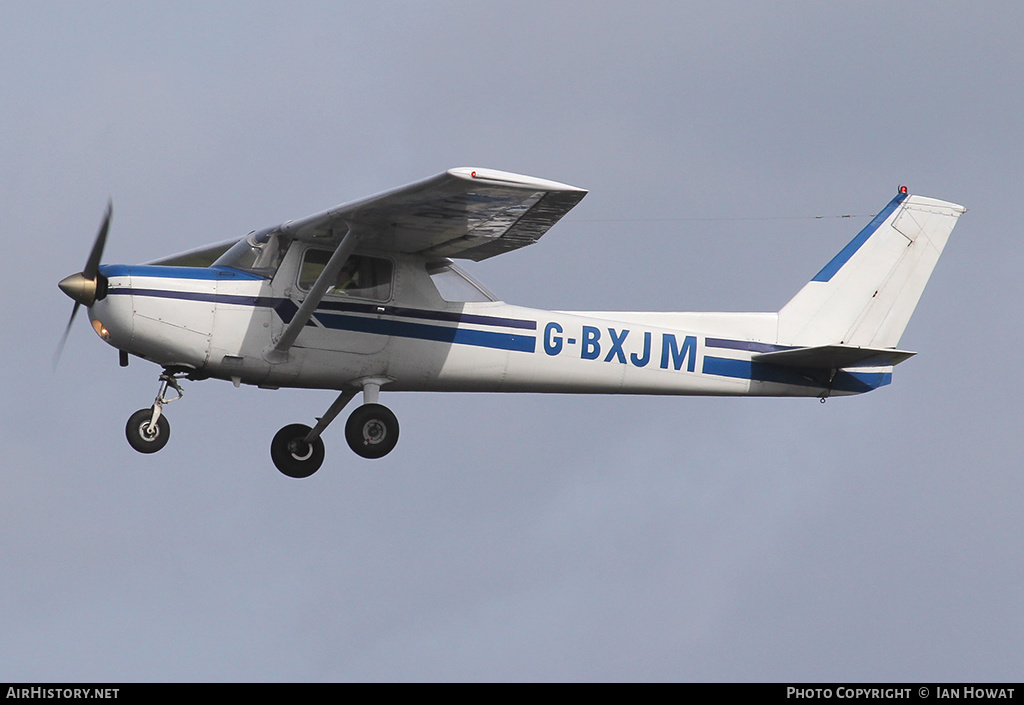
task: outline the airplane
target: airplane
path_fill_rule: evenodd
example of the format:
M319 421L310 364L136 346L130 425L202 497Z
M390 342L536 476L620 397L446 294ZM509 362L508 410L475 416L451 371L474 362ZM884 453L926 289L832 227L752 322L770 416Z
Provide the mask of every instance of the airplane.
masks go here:
M360 392L363 398L344 424L346 441L361 458L386 456L398 442L400 424L392 411L378 402L381 390L806 397L826 398L865 393L890 383L893 367L916 353L896 347L963 207L953 203L909 194L906 186L778 312L741 313L546 311L503 303L453 262L459 258L479 261L533 244L588 193L563 183L490 169L459 167L421 181L230 240L139 265L100 264L113 210L109 205L84 269L58 284L75 303L58 350L58 359L79 308L84 305L97 335L118 350L122 367L134 356L161 366L159 390L152 406L133 413L125 426L130 446L143 454L161 450L171 431L163 406L184 396L180 381L212 378L264 388L317 388L337 391L336 399L314 425L289 424L274 435L269 451L277 470L292 478L310 477L326 457L322 433Z

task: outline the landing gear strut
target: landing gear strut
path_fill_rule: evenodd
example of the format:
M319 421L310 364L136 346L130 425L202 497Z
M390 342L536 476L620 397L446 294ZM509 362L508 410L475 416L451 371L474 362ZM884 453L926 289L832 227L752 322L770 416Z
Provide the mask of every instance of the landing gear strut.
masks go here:
M126 425L126 437L132 448L141 453L148 454L161 450L168 442L170 435L170 426L168 420L162 414L162 408L164 404L179 400L183 397L183 392L177 380L178 373L165 370L160 377L161 386L151 408L141 409L132 414ZM177 396L170 399L166 398L168 387L173 388Z
M276 434L271 444L271 457L278 470L289 477L300 478L308 477L319 469L324 459L325 452L321 434L356 395L357 391L342 391L323 417L318 418L316 426L312 428L301 424L293 424L284 427ZM384 378L370 378L362 381L364 403L353 411L346 424L346 438L352 450L362 457L370 459L380 458L389 453L397 444L399 433L399 425L393 411L378 403L380 385L392 380Z

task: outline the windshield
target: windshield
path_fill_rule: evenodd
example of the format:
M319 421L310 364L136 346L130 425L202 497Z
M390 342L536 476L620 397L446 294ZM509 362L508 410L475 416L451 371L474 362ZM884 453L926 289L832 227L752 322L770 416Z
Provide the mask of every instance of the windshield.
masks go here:
M247 271L268 278L272 278L280 265L286 248L286 243L275 234L253 232L238 242L214 262L212 266L224 266Z

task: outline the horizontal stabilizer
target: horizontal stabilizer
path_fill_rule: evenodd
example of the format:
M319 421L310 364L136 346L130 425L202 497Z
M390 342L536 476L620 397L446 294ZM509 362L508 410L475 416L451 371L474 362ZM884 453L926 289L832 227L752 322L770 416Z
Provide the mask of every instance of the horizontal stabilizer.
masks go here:
M916 354L915 352L886 348L875 348L846 345L824 345L757 354L752 357L754 362L789 367L796 367L808 369L839 369L853 367L868 367L893 366Z

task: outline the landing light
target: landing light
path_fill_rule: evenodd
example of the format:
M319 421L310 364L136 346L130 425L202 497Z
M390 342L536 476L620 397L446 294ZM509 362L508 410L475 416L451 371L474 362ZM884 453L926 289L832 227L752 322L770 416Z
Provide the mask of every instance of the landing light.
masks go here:
M94 320L92 324L93 327L96 332L104 341L108 340L110 336L109 332L102 324L99 320Z

